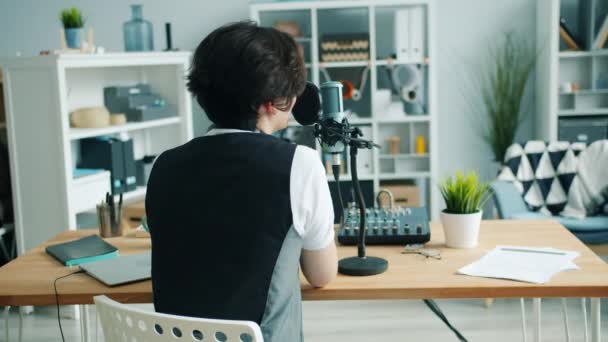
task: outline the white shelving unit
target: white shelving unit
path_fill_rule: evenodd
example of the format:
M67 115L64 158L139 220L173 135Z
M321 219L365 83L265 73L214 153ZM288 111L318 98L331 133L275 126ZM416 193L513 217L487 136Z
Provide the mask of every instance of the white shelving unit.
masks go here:
M11 168L18 250L22 253L66 229L77 229L77 214L95 209L95 204L102 201L107 190L103 185L103 177L109 178L109 174L73 178L73 172L81 155L80 140L93 137L126 134L133 139L135 159L139 159L145 155L156 155L168 149L189 141L193 136L191 99L185 87L185 77L190 65L191 54L187 52L151 52L147 53L112 53L96 55L72 54L13 58L0 61L4 76L4 90L7 113L7 126L11 163ZM78 108L103 105L103 88L107 86L132 85L145 82L177 110L174 117L144 122L130 122L124 125L93 129L70 128L69 113ZM124 194L124 203L142 199L147 191L144 186ZM95 179L102 179L102 187L83 188Z
M435 0L362 0L358 1L303 1L252 3L250 7L250 18L263 26L272 26L276 20L297 21L303 38L295 38L304 47L305 60L310 80L318 85L326 80L322 69L326 70L333 80L347 79L357 84L363 71L369 67L367 83L363 91L363 98L359 101L345 100L344 109L356 112L357 116L349 117L349 122L364 129L365 137L381 145L381 149L360 152L358 172L362 181L372 181L375 193L381 188L384 181L395 181L414 182L421 186L423 204L428 207L432 218L437 219L439 212L439 197L435 185L438 163L438 141L437 130L436 71L433 65L435 50ZM424 102L426 115L407 115L403 113L392 116L377 110L378 90L389 88L385 71L388 65L412 64L418 66L424 82ZM423 8L423 32L415 32L423 37L423 58L394 60L391 56L395 51L394 14L397 9ZM320 42L324 33L350 33L368 33L370 38L370 59L362 61L334 62L323 62L320 57ZM401 138L399 155L389 156L388 138L395 135ZM426 154L415 156L415 137L421 135L425 138ZM352 178L348 172L339 179L348 181ZM295 129L300 125L291 119L289 126ZM385 169L386 160L394 166L392 170ZM398 102L397 96L392 95L392 102ZM333 176L328 174L328 180L333 182Z
M543 42L539 47L539 55L537 61L536 90L536 112L538 137L548 141L554 141L561 139L559 130L560 120L595 120L603 117L608 119L608 48L573 51L567 50L559 36L560 18L564 17L570 30L587 47L591 46L605 17L608 13L608 2L601 0L538 0L537 5L537 42ZM560 85L567 82L576 83L580 86L579 90L565 92L560 90Z

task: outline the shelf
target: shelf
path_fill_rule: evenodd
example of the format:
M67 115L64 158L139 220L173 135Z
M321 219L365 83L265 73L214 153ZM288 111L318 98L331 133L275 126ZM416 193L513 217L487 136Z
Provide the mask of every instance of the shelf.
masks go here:
M378 158L385 159L405 159L424 158L428 158L430 154L398 154L394 155L390 154L381 154Z
M574 92L561 92L558 94L563 95L597 95L608 94L608 89L584 89L586 90L581 90Z
M426 171L413 171L415 172L395 173L388 173L380 174L379 177L380 180L390 180L405 179L426 178L430 178L430 172Z
M371 61L352 61L350 62L319 62L319 67L322 68L340 68L359 67L365 67L369 65Z
M52 66L58 64L66 68L87 68L110 67L134 67L164 65L184 65L188 63L191 56L190 52L186 51L168 52L155 51L153 52L123 52L96 54L56 54L27 57L13 57L2 60L2 63L8 67L29 67Z
M359 181L367 181L374 180L374 175L372 174L362 174L364 175L359 175ZM345 174L347 175L342 174L341 176L340 174L340 182L345 181L352 181L352 178L350 174ZM327 177L329 182L335 182L334 177L333 175L328 174Z
M560 51L559 53L559 57L562 58L570 58L587 57L604 56L608 56L608 49L600 49L602 50L580 51Z
M181 122L181 118L176 116L168 118L141 122L133 122L125 124L100 128L70 128L69 133L70 140L75 140L106 135L114 134L131 131L139 130L156 127L179 124Z
M590 109L584 109L566 110L562 110L558 112L558 116L578 116L599 115L608 115L608 108L594 108Z
M430 116L427 114L423 115L405 115L402 117L378 118L378 122L381 124L404 123L413 122L426 122L430 121Z
M349 124L354 125L359 125L370 124L374 121L370 118L354 118L350 119L350 117L348 120Z
M294 40L299 43L310 43L312 40L312 38L310 37L294 37Z
M425 66L429 64L428 60L429 59L425 58L422 60L411 60L399 61L391 59L390 60L384 59L386 60L379 60L375 61L376 66L397 65L414 64L419 65L423 65Z
M353 119L348 119L350 125L369 125L373 123L373 119L369 118L355 118ZM288 127L306 127L301 125L296 121L294 120L289 120L288 123Z

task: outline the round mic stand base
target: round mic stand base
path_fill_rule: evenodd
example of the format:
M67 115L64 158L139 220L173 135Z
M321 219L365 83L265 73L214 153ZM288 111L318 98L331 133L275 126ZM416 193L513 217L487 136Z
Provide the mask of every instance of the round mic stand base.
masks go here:
M388 264L387 260L381 258L370 256L365 257L350 257L339 260L338 267L338 271L340 274L356 276L367 276L379 274L384 272L388 269Z

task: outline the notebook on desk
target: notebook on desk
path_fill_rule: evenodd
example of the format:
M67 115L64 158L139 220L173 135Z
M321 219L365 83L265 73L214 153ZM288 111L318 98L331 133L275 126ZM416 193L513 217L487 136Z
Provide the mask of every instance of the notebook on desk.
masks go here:
M66 266L72 266L94 261L116 258L119 250L96 235L92 235L76 240L49 246L46 248L46 252Z
M108 286L113 286L151 279L151 252L146 252L138 254L125 256L107 260L92 262L80 265L80 268L96 279Z

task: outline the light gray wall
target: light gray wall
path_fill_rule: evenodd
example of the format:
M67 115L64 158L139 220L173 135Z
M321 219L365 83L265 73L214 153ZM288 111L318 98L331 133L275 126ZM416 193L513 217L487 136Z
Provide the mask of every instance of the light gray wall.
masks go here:
M449 175L457 170L478 170L483 177L489 180L495 178L498 164L493 164L493 155L481 138L478 128L486 123L480 121L471 110L471 104L481 107L481 100L474 88L475 81L479 74L479 67L487 53L489 45L495 43L507 31L516 30L529 37L534 43L536 27L536 0L438 0L437 12L438 80L439 132L440 155L439 172L441 176ZM530 112L522 126L517 138L523 140L533 137L534 131L533 112ZM528 93L533 99L534 80L529 83ZM533 102L529 108L534 108Z
M477 131L467 98L475 98L475 94L470 87L475 68L489 43L497 40L503 32L516 29L535 39L535 0L437 0L436 28L438 53L437 60L430 62L438 66L438 82L440 161L440 175L444 176L456 170L478 170L484 178L491 179L496 171L490 151L483 143ZM37 54L40 50L57 48L59 24L57 17L60 9L72 5L80 8L88 19L87 26L95 29L96 43L114 51L123 49L122 32L122 23L130 17L129 2L118 0L0 0L0 56L13 55L18 51L25 55ZM144 17L153 22L155 30L155 45L157 49L165 46L164 32L164 22L169 21L173 23L174 45L183 49L193 50L201 39L214 28L227 22L248 18L248 0L173 0L139 0L144 6ZM195 128L199 134L206 128L207 123L201 110L195 105ZM534 131L532 116L528 116L519 136L522 140L531 137Z

